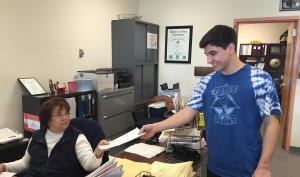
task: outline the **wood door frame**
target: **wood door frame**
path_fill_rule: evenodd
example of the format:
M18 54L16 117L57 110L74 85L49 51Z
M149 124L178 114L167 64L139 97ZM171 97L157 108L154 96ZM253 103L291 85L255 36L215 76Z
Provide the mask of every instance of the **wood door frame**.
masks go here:
M289 152L290 145L291 133L294 105L295 97L296 83L298 76L299 70L299 66L300 48L295 47L300 45L300 16L282 16L280 17L270 17L254 18L234 19L234 28L238 34L238 29L240 24L251 24L272 23L284 23L288 22L295 23L296 35L294 43L292 48L294 49L293 52L293 57L291 61L292 62L291 75L291 80L289 89L288 102L287 114L286 133L286 137L284 141L284 149Z

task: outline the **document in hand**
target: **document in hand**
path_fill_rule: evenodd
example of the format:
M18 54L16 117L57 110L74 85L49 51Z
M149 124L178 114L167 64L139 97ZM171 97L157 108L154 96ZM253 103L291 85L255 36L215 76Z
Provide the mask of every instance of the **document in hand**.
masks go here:
M117 166L117 162L114 161L114 159L105 163L88 175L85 177L122 177L122 176L124 172L122 169L123 169L123 165Z
M102 145L98 147L101 149L108 149L113 147L118 146L133 140L141 136L146 133L143 133L139 135L138 132L139 134L139 130L140 129L136 128L135 129L115 139L111 141L109 145Z

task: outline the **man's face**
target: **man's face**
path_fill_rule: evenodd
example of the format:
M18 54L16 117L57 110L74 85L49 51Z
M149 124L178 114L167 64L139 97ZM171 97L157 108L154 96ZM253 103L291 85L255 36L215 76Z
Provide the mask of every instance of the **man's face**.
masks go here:
M221 47L213 46L209 44L204 48L204 53L206 54L207 58L207 63L212 65L213 69L216 71L223 72L225 75L228 68L230 62L231 54L230 43L226 49L224 49Z

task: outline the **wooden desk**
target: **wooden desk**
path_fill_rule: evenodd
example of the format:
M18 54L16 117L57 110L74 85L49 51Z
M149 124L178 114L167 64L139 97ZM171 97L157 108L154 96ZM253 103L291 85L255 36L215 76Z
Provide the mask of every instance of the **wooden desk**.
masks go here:
M12 142L10 142L5 144L1 144L0 147L0 163L4 163L14 161L20 159L24 156L25 152L26 151L29 140L27 139L21 139L23 140Z
M151 164L152 163L155 161L157 161L167 163L177 163L174 161L170 161L172 160L167 159L167 153L165 152L160 153L160 154L155 157L151 158L147 158L139 155L123 151L121 151L115 155L115 157L128 159L137 162L142 162ZM200 154L201 160L201 162L195 166L193 166L193 170L196 171L197 171L199 167L205 165L207 160L207 146L203 147ZM166 143L159 143L158 146L160 146L165 147ZM206 171L206 166L205 169Z

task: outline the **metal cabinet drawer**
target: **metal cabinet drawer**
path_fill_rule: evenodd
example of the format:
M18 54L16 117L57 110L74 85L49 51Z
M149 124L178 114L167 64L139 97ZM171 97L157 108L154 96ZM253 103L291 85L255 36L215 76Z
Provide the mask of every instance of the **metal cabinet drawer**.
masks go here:
M126 109L133 107L134 104L133 89L120 89L110 92L99 92L98 97L98 104L100 108L99 111L101 112L99 112L101 116L113 113L114 112Z
M116 113L106 115L99 117L98 118L98 122L100 122L102 128L106 136L109 137L123 131L133 127L134 125L133 118L132 120L131 113L131 109L127 109L119 112L114 112Z

